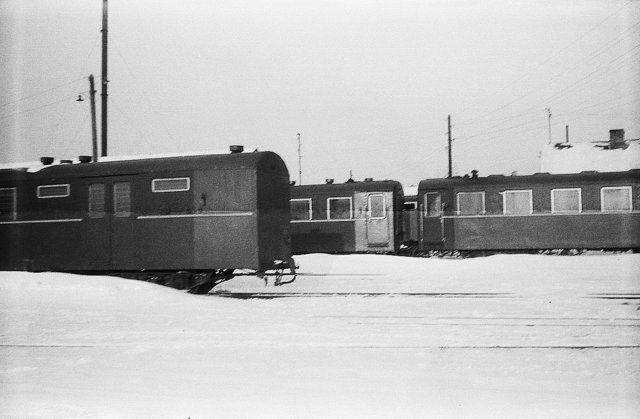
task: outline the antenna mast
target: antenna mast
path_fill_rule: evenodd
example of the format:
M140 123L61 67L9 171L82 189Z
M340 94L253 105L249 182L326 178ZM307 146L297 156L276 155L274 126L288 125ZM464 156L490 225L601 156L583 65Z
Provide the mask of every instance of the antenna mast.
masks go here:
M298 153L299 173L299 179L298 181L299 185L302 185L302 177L301 158L302 160L301 151L301 138L300 140L301 134L299 133L297 134L298 148Z
M102 86L101 101L101 123L102 145L101 156L107 156L107 96L108 98L107 87L108 80L107 71L107 46L108 40L107 36L108 32L108 0L103 0L103 9L102 34L102 69L101 82Z
M448 178L452 178L452 146L451 125L451 117L449 114L447 119L448 123Z
M551 132L551 116L552 116L550 108L545 108L546 113L547 111L548 119L548 139L550 145L552 143Z
M93 162L98 162L98 153L97 138L96 123L95 100L95 93L94 78L93 74L89 74L90 90L90 102L91 110L92 132L92 149L93 151L92 156Z

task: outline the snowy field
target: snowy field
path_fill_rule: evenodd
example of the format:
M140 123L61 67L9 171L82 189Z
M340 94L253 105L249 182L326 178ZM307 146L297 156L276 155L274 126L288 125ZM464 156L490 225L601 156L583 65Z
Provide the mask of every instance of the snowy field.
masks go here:
M640 410L640 254L562 256L504 255L472 259L428 259L367 255L335 256L317 254L297 257L302 275L292 284L276 287L254 277L237 278L218 287L208 295L199 296L147 283L114 278L47 273L0 272L0 418L426 418L635 418Z

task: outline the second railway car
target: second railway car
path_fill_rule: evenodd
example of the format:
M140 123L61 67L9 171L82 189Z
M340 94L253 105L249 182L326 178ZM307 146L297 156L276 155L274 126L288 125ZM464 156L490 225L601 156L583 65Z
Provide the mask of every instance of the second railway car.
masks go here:
M463 251L520 251L554 249L640 249L640 169L624 172L585 172L574 174L552 174L542 173L524 176L498 176L479 177L475 174L461 178L421 180L418 190L419 220L419 250L424 251L458 250Z
M25 169L4 169L0 171L0 270L17 270L120 273L130 272L174 272L179 271L221 273L228 279L234 269L249 269L259 273L286 265L291 257L289 230L289 178L287 168L279 156L271 152L233 153L225 154L51 165L32 171Z
M350 181L340 184L335 184L329 179L326 184L291 186L291 231L292 249L294 253L352 253L357 252L390 253L398 251L402 240L403 232L402 214L403 196L402 186L399 182L390 180L378 181L368 179L362 182Z

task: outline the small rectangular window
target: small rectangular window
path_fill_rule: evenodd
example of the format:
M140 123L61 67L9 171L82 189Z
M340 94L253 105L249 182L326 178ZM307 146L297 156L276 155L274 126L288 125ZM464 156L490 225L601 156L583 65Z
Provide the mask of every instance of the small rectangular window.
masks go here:
M131 193L131 187L130 182L119 182L113 184L114 196L113 204L114 212L115 217L127 217L131 215L131 201L130 197Z
M152 182L152 192L156 193L165 192L169 192L188 191L190 188L190 177L183 177L181 178L175 178L153 179Z
M441 194L440 192L427 192L424 196L424 201L425 217L438 217L442 215L442 211Z
M503 192L503 214L532 214L533 212L532 190L512 190Z
M411 211L416 209L417 207L417 202L415 201L408 201L403 204L403 209L406 211Z
M555 189L551 190L551 205L553 213L566 212L582 212L581 193L581 188L565 188L563 189Z
M57 198L68 197L70 194L70 184L58 184L56 185L42 185L37 187L37 198Z
M16 188L0 188L0 220L11 221L15 221L16 217L17 198L16 197Z
M88 212L90 218L99 218L104 217L105 213L105 186L102 182L98 184L93 184L89 185L88 196Z
M352 199L349 197L342 198L327 198L327 219L333 220L336 219L352 219Z
M601 211L632 211L632 186L623 186L621 187L605 187L601 188Z
M369 219L382 219L386 217L386 213L385 196L382 194L373 194L368 196Z
M291 220L296 221L307 221L312 219L312 214L311 199L290 199Z
M458 214L461 215L477 215L485 213L485 192L460 192L457 194Z

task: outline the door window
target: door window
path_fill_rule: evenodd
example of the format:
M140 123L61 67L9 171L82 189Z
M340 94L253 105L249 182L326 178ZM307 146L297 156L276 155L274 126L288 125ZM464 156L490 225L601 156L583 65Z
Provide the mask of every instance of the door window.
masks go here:
M382 194L377 194L373 195L369 195L368 199L369 209L369 219L382 219L386 217L385 196Z
M114 206L113 204L114 212L115 217L127 217L131 215L131 186L130 182L119 182L113 184L114 195Z

